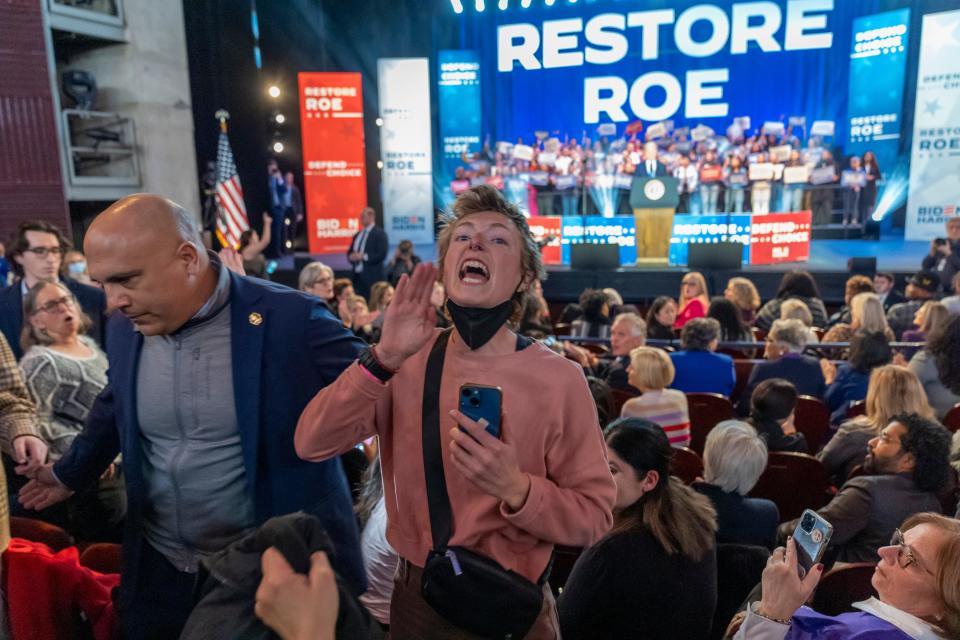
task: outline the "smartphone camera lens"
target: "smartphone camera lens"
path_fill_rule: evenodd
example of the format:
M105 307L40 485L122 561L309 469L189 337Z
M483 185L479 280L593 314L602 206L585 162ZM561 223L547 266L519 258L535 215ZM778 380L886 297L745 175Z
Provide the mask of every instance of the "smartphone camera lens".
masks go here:
M815 521L815 517L807 515L802 518L801 523L801 529L805 532L810 533L813 529Z
M462 389L462 391L461 392L464 397L469 397L471 394L471 390L467 389Z
M480 401L478 397L474 396L472 397L471 397L469 401L470 405L474 407L478 407L480 405Z

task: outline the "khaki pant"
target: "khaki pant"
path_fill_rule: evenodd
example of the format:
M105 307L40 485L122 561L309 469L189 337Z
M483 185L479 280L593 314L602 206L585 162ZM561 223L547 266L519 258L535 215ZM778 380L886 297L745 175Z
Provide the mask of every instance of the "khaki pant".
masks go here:
M674 212L673 208L639 208L634 210L636 229L636 235L637 255L638 259L660 259L665 261L668 256L672 231L672 225Z
M422 569L401 558L398 565L391 602L389 640L481 640L481 637L453 626L437 613L432 608L420 595ZM557 640L561 639L556 603L549 586L545 584L543 588L544 596L543 608L533 627L525 636L525 640Z

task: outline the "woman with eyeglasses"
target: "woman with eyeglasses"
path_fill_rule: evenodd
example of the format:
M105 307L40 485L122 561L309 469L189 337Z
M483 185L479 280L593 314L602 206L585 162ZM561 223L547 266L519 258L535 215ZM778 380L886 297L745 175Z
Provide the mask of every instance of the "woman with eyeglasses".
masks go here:
M50 461L56 461L66 453L75 438L82 430L95 400L107 383L107 358L93 340L84 334L90 325L90 319L82 311L70 290L58 282L40 282L28 291L24 299L24 325L21 341L25 354L20 363L28 390L37 407L41 428L41 435L48 444ZM126 511L125 492L115 464L111 466L95 488L76 494L62 505L29 515L54 522L79 539L119 541L123 519Z
M774 551L763 573L761 599L749 605L746 615L735 637L739 640L768 640L818 638L888 640L950 638L960 638L960 521L932 513L919 513L908 518L894 533L889 545L878 549L879 558L870 583L879 595L853 605L856 611L833 616L826 616L804 606L822 576L823 566L818 564L801 580L798 576L796 547L792 539Z

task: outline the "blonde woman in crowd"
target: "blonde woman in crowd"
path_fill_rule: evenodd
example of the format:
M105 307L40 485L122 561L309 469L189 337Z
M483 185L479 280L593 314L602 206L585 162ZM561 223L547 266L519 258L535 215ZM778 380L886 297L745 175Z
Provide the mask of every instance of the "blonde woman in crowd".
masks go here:
M630 385L640 390L643 395L629 399L622 407L621 417L644 418L659 425L667 435L671 445L675 447L684 447L689 445L691 438L687 398L683 392L668 388L674 379L675 371L673 364L666 352L658 348L643 346L630 351L629 381Z
M735 277L730 279L724 292L724 297L733 302L740 311L744 324L751 327L755 319L757 311L761 305L761 300L757 288L749 279L742 277Z
M679 311L674 325L674 329L682 329L684 325L692 319L705 317L709 306L709 297L708 288L704 276L698 272L689 272L683 276L679 301Z

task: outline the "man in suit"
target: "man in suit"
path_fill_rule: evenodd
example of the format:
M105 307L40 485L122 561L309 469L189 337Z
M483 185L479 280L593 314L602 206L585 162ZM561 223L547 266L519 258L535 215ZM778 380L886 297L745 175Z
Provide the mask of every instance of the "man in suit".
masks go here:
M640 165L636 167L636 175L643 177L663 177L668 175L667 168L658 159L658 145L654 142L645 142L643 149L643 161Z
M669 248L674 210L672 207L651 207L633 209L636 228L637 256L639 261L650 260L665 261ZM668 175L667 168L658 159L658 145L654 142L647 142L643 149L643 159L635 168L635 180L650 178L664 177ZM651 198L660 198L651 194Z
M876 562L876 549L888 545L895 529L910 515L927 511L940 513L942 508L937 494L949 479L950 433L940 424L915 414L895 416L878 436L870 440L864 466L865 474L847 481L829 503L817 512L834 526L830 547L838 562ZM779 536L781 540L792 534L799 519L780 525Z
M298 458L292 440L299 414L313 396L355 360L363 345L332 316L322 301L285 287L230 273L215 256L204 251L191 213L156 195L138 194L120 200L95 219L86 236L85 247L92 279L102 284L112 309L107 347L110 360L109 383L95 403L85 429L60 462L43 467L21 491L21 502L28 508L44 509L96 480L118 453L122 453L128 504L123 550L123 574L118 602L124 638L177 638L192 606L192 593L199 561L231 544L271 517L300 510L319 516L336 547L335 567L357 595L366 587L350 493L338 459L311 464Z
M950 291L952 287L952 281L954 274L960 272L960 216L946 219L946 237L932 240L929 253L922 259L921 270L933 272L939 276L943 290Z
M646 336L646 322L636 313L629 312L617 315L612 324L610 330L611 352L615 359L607 364L602 362L597 368L597 374L606 380L612 389L616 389L633 393L639 393L638 389L629 384L628 368L630 364L630 351L645 344Z
M360 214L360 230L353 237L347 255L348 259L353 266L353 280L356 293L365 298L369 298L370 288L376 282L385 280L385 276L383 264L388 250L388 238L386 232L375 225L375 211L369 207L365 207Z
M874 276L873 282L875 292L879 297L885 312L889 311L892 306L906 301L904 295L895 289L895 279L893 273L883 272L877 272Z
M25 221L18 226L10 255L12 267L18 279L10 286L0 290L0 328L18 361L23 355L20 340L23 323L23 298L29 290L39 282L58 280L75 295L82 309L91 319L93 324L88 334L100 344L104 345L104 326L105 296L101 290L78 282L70 278L60 279L60 269L64 255L69 248L69 242L58 228L44 221Z

